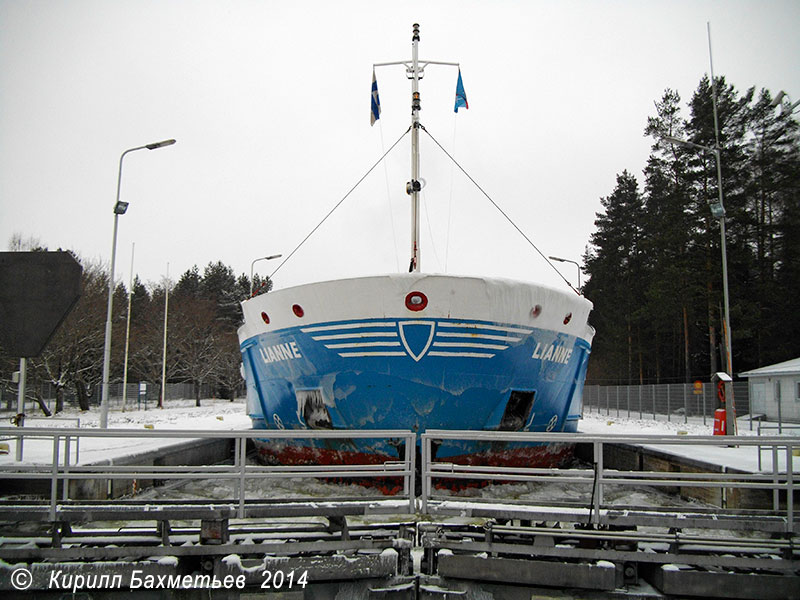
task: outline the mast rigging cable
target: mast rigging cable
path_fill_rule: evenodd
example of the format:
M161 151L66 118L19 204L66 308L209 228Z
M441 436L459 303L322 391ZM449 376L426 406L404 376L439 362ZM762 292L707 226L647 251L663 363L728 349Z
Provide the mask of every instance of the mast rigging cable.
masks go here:
M299 249L322 225L349 196L384 159L410 131L410 126L397 140L369 169L343 197L326 215L312 230L292 251L278 266L269 276L270 280L282 267Z
M470 175L456 160L421 123L417 123L418 127L428 135L439 148L486 198L517 231L528 243L551 267L566 284L571 289L580 295L579 291L571 284L523 231L509 216ZM312 230L292 251L269 276L270 280L281 268L339 207L366 178L372 172L412 129L411 125L392 145L367 171L343 197L336 204Z
M536 251L571 289L580 295L580 294L543 253L539 249L530 239L489 195L445 149L421 123L419 126L434 142L442 151L462 172L489 201Z

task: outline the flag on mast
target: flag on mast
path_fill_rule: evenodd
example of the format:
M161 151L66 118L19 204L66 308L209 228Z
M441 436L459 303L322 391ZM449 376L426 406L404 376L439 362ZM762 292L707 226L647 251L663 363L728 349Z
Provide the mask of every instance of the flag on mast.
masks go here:
M467 99L463 85L461 72L459 67L455 99L455 103L454 112L458 112L459 107L463 107L468 110L468 104Z
M376 77L374 68L373 71L373 75L371 91L371 127L380 117L380 113L381 111Z

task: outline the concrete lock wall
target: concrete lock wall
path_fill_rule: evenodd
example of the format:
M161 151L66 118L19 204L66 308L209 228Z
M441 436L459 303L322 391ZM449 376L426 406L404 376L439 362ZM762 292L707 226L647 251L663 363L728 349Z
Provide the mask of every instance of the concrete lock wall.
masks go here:
M655 449L622 444L604 444L603 463L604 468L634 471L649 471L669 473L701 473L744 472L730 469L724 471L722 467L684 457L677 456L662 452ZM695 499L712 506L744 509L769 508L773 506L772 494L769 490L683 486L658 486L659 491L688 499ZM576 449L576 457L590 464L593 460L591 445L581 443ZM785 505L785 494L781 498L781 505Z

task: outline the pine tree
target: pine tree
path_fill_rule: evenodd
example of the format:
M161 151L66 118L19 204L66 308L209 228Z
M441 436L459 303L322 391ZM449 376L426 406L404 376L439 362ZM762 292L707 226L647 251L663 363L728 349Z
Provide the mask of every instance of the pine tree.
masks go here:
M651 155L645 170L645 238L643 244L647 258L646 265L647 278L644 311L647 315L647 338L652 349L651 360L647 362L648 376L658 381L680 378L687 381L691 378L693 329L690 325L694 320L692 297L696 294L696 283L691 277L697 258L693 251L696 228L696 206L692 203L688 175L689 163L687 154L682 147L664 141L664 136L683 138L686 134L686 124L680 114L680 95L667 88L660 102L656 103L657 115L648 119L645 134L654 138Z
M596 338L595 346L598 356L603 358L592 365L593 372L603 371L607 377L630 382L633 378L634 357L639 351L636 335L639 329L637 306L641 299L641 291L637 283L642 264L641 241L642 200L635 177L625 171L617 176L617 184L611 195L600 200L606 213L598 213L596 221L597 231L592 235L591 246L584 258L586 270L591 277L584 287L584 294L596 304L591 323L604 334Z

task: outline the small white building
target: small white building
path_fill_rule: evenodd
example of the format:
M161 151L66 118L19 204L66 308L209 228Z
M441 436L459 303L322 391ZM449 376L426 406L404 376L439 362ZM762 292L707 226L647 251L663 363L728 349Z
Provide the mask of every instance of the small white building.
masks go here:
M799 358L741 373L738 375L748 378L751 415L764 414L768 420L800 423L800 357Z

